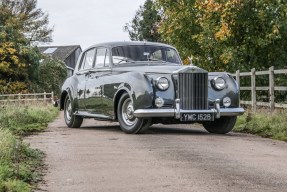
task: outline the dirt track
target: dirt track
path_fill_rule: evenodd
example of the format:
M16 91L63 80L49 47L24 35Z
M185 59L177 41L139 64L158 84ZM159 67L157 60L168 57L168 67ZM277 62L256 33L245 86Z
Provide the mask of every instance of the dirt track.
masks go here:
M69 129L65 126L62 115L54 122L50 124L48 129L43 133L27 138L32 147L41 149L47 154L46 161L48 170L39 191L72 192L97 191L102 192L111 191L134 192L167 191L171 192L212 191L274 191L278 192L287 191L287 143L244 134L231 133L223 136L208 134L201 126L174 125L168 126L154 125L145 135L129 135L120 131L119 127L116 123L100 122L93 120L85 121L83 127L78 129Z

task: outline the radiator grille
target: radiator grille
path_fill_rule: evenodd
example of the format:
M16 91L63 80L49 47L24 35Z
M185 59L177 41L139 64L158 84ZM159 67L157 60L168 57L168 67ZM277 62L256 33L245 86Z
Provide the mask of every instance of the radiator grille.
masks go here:
M179 82L178 80L179 86L178 84L180 103L181 109L188 110L201 110L208 109L208 73L179 73Z

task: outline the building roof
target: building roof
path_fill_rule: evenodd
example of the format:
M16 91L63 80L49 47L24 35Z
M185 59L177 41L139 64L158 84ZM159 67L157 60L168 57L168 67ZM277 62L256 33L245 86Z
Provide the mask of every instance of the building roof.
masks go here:
M58 59L63 61L77 49L80 48L82 50L80 46L81 45L70 45L68 46L38 46L39 51L44 54L51 55L53 58Z

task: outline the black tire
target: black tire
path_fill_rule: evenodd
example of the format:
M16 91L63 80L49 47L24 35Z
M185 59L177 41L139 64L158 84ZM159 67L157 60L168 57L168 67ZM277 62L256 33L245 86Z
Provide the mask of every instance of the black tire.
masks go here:
M141 129L136 133L141 134L142 134L146 132L152 124L152 119L150 118L148 119L144 119L143 125L142 125Z
M144 121L142 118L138 118L134 117L131 111L133 111L133 107L131 98L130 98L128 93L124 93L121 97L118 104L117 111L118 120L121 128L125 133L131 134L135 134L139 132L142 127L144 123Z
M81 125L83 121L83 118L80 116L78 116L74 115L74 111L72 109L70 97L67 95L65 99L64 106L64 117L66 124L69 128L79 128Z
M209 132L211 133L220 134L225 134L231 131L233 128L236 122L237 118L237 116L232 116L230 117L222 117L212 122L207 122L203 123L204 128Z

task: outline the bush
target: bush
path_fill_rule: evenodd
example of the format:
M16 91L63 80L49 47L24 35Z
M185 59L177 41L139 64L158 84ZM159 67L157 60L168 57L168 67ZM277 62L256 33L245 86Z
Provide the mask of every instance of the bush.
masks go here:
M39 68L39 72L40 76L39 77L39 81L31 84L30 90L34 92L50 92L54 91L55 95L60 95L60 89L62 85L62 84L67 77L67 70L64 62L54 59L50 57L44 57L44 58L40 64Z
M27 85L25 82L21 82L17 81L13 82L8 82L5 80L0 80L0 94L11 94L26 93L28 92Z
M31 149L18 138L9 130L0 129L0 187L0 191L16 191L14 192L31 191L31 186L27 182L34 180L37 176L37 174L34 174L33 171L35 165L38 164L42 154L37 150Z

